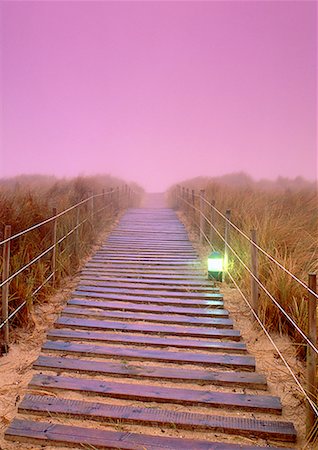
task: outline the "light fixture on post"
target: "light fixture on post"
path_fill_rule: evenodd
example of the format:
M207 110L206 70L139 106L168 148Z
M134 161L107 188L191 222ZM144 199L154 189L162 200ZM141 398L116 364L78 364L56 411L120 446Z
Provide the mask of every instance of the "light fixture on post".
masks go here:
M221 253L216 251L214 251L209 255L208 260L208 278L217 281L222 281L223 273L223 257Z

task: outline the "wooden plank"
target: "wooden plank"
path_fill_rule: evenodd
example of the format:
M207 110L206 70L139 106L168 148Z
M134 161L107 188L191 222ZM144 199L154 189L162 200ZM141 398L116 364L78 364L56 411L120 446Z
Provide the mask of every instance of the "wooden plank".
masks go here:
M205 365L211 367L224 367L233 369L237 369L245 371L255 371L255 358L250 356L217 354L209 353L191 353L179 351L178 352L158 350L153 350L138 348L139 349L124 347L102 346L94 344L88 344L53 341L46 341L42 346L42 351L50 351L61 352L64 354L75 354L79 356L96 356L106 358L118 358L122 359L159 361L168 363L181 364Z
M76 291L72 294L77 297L84 297L93 298L106 299L110 301L114 300L123 301L127 301L133 303L151 304L166 305L174 305L180 307L206 308L208 307L219 308L223 308L224 304L222 298L223 300L223 294L217 294L214 296L215 300L194 300L167 298L138 296L134 295L126 295L118 293L100 293L80 291Z
M161 449L174 450L243 450L241 445L216 442L211 442L180 438L176 438L138 434L123 432L117 432L105 430L72 426L49 422L41 422L19 419L14 419L10 426L6 431L5 436L6 440L12 440L27 443L34 443L38 445L65 445L75 448L74 446L104 449L143 450L148 449L157 450ZM248 446L244 446L244 450L258 450L262 447Z
M144 271L145 272L153 271L161 273L168 272L166 273L193 274L205 276L203 269L198 266L175 266L173 267L170 265L160 266L160 271L156 264L151 264L143 265L136 263L131 264L117 263L109 262L108 264L97 262L90 261L86 263L85 268L98 268L105 269L128 270L132 270L136 272Z
M59 317L54 325L57 328L77 328L89 330L103 330L122 331L153 334L170 335L192 337L208 337L218 339L225 339L239 341L241 336L239 330L227 329L223 329L199 327L191 327L167 325L164 326L155 324L139 323L137 324L124 322L106 321L74 318L70 317Z
M193 308L181 307L163 306L148 304L136 304L128 302L102 301L100 300L70 299L67 305L88 307L95 308L128 311L146 312L162 314L178 314L201 317L222 317L227 318L229 314L227 310L223 309L213 309Z
M178 283L199 285L202 281L202 275L184 275L164 273L163 274L157 273L145 272L125 271L115 270L117 269L107 270L90 268L86 268L80 272L80 276L84 279L87 277L94 279L110 279L114 278L116 279L120 279L125 282L131 282L137 280L144 283L172 283L176 280L178 285Z
M96 279L90 280L89 277L86 277L81 279L79 286L86 286L120 288L126 289L159 290L164 290L180 292L187 292L214 293L219 292L218 288L203 285L194 285L189 283L183 282L177 283L171 282L163 283L162 281L155 283L145 283L141 280L138 282L125 282L120 279L109 279L105 280L101 279Z
M156 266L156 267L165 266L172 267L176 266L181 267L185 266L187 267L196 266L200 267L201 262L194 260L183 260L185 261L167 260L169 259L159 261L156 259L149 260L143 259L136 259L135 261L132 259L126 259L118 257L116 258L91 258L91 262L101 263L106 265L124 264L131 266L137 265Z
M140 336L126 333L108 333L89 331L77 331L70 329L52 329L47 332L47 338L51 340L85 341L98 342L116 342L122 345L135 345L161 347L161 348L170 347L202 350L227 353L246 353L247 351L245 343L228 341L227 342L195 339L159 337L156 337L146 334Z
M85 268L80 272L84 274L89 274L101 276L126 278L128 279L137 277L143 280L151 279L158 280L162 279L169 280L176 280L185 282L185 283L194 281L195 282L200 282L204 279L202 275L198 274L193 275L184 273L159 273L155 270L149 271L138 271L138 273L133 270L129 270L121 271L120 269L112 268L114 269L108 268Z
M89 271L85 270L81 272L81 278L85 280L89 280L94 281L94 280L111 282L132 283L141 283L147 285L162 285L167 286L169 285L177 287L181 286L190 290L197 287L204 288L202 287L210 288L212 284L203 279L198 279L190 280L182 278L176 279L161 279L165 277L157 278L149 276L148 278L144 279L139 276L139 274L135 274L135 278L133 277L125 279L126 274L122 273L118 278L114 277L114 279L109 280L109 274L104 274L103 272Z
M179 429L202 430L207 430L215 432L267 439L280 440L287 442L296 442L296 430L291 422L260 420L227 416L222 416L174 411L151 408L140 408L133 406L120 406L101 403L76 400L62 399L46 396L42 396L26 395L19 407L19 413L32 413L51 417L55 415L75 416L77 418L93 420L112 423L118 420L122 423L141 424L155 426L173 426Z
M29 384L29 388L42 389L46 391L51 390L66 390L81 392L86 392L91 394L138 401L192 405L230 409L238 409L247 411L262 412L276 414L281 414L282 410L281 404L279 398L267 395L257 395L217 392L193 389L170 388L153 385L143 385L142 390L139 384L111 382L110 381L104 382L100 380L37 374L34 375Z
M171 382L185 382L214 385L229 387L241 387L245 388L267 390L266 378L262 375L254 372L235 372L213 371L202 369L188 369L167 367L155 366L136 366L126 363L106 362L60 357L45 356L40 355L33 365L33 369L61 372L73 372L84 373L94 375L109 375L113 377L126 377L134 379L167 380Z
M107 319L113 319L127 321L141 321L168 324L170 324L204 326L211 326L219 328L233 328L233 322L231 319L223 318L217 318L195 317L179 315L173 315L155 314L139 312L120 311L85 308L67 306L62 310L62 315L70 315L76 317L81 317L96 318L100 320Z
M104 255L111 253L116 254L122 254L126 255L128 251L133 254L144 255L150 255L154 253L156 255L161 255L174 256L175 252L168 249L162 248L154 249L146 247L140 248L131 248L128 250L125 247L109 246L106 247L104 246L99 249L98 253ZM178 254L182 256L185 255L189 256L193 256L193 258L198 258L199 256L197 252L193 249L188 249L184 250L180 250Z
M139 261L141 260L154 262L155 261L160 262L164 261L170 264L172 262L176 261L179 263L191 264L192 263L200 263L197 257L190 256L177 254L178 255L170 255L170 256L151 253L146 255L144 254L140 255L135 253L129 252L124 253L126 254L119 254L118 252L110 253L111 252L105 253L96 252L94 256L90 259L95 260L99 260L106 261L114 259L119 259L123 261Z
M110 294L132 295L143 296L150 296L154 297L155 296L165 298L191 299L204 300L211 300L219 297L218 293L183 292L178 292L166 290L159 290L151 291L151 295L148 289L134 289L115 287L90 286L90 285L79 284L75 293L76 296L80 292L92 292Z

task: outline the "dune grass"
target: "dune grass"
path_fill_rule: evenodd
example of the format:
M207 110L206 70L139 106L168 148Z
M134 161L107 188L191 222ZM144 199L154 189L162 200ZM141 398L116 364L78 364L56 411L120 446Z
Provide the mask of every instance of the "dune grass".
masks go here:
M91 216L92 203L87 202L80 207L66 214L57 221L57 239L61 238L79 222L89 218L78 230L77 238L78 246L75 247L76 232L75 232L59 245L56 257L56 265L55 284L53 289L52 278L36 295L32 295L50 274L52 270L52 251L15 278L10 284L9 293L9 313L26 300L26 307L12 320L11 324L18 325L27 324L32 325L32 309L34 302L44 301L60 284L62 279L75 273L82 259L90 253L98 235L112 225L121 209L126 206L123 202L110 204L111 199L109 193L94 199L94 217ZM0 241L3 240L4 225L11 224L13 235L36 224L53 216L53 208L56 208L58 213L94 194L101 194L103 189L106 193L114 189L113 199L117 199L117 187L123 192L124 181L107 176L78 177L71 179L58 179L54 177L42 176L21 176L9 179L0 180ZM46 249L52 245L53 231L53 224L49 223L11 242L10 273L14 273ZM2 248L0 246L0 271L2 271ZM133 189L141 193L141 189L134 185Z
M181 184L190 190L195 189L197 194L201 188L205 190L206 199L210 202L215 199L217 209L224 214L227 209L231 209L231 220L250 237L250 230L256 229L258 244L301 280L307 283L309 273L318 271L318 203L316 185L301 179L291 180L281 178L274 182L266 181L256 182L244 174L239 174L215 179L200 178L187 181ZM307 291L258 251L259 265L259 277L262 282L279 303L305 332L307 331ZM289 324L265 293L260 289L260 317L269 329L287 332L301 345L301 340L297 332ZM231 251L229 257L229 270L246 293L250 296L250 276ZM230 244L246 264L250 267L250 243L235 230L230 227ZM216 228L224 235L225 220L216 214ZM222 252L225 244L215 234L213 245ZM211 208L206 208L205 213L211 219ZM207 244L203 251L207 255L210 249ZM209 227L206 223L206 231L209 236ZM195 219L198 226L198 213ZM199 206L198 197L195 205Z

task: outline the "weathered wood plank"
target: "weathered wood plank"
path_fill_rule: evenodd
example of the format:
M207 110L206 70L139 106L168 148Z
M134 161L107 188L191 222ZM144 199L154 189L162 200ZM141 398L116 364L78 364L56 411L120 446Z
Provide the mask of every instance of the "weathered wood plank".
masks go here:
M255 358L250 356L214 354L208 353L202 354L177 351L179 352L156 350L151 350L140 348L139 349L124 347L102 346L94 344L82 344L66 342L52 341L46 341L42 346L42 351L53 351L84 356L95 356L107 358L122 358L134 360L147 360L178 364L184 364L203 365L211 367L223 367L248 371L255 371Z
M204 350L208 351L228 353L246 353L247 351L245 343L241 342L225 341L227 342L196 339L157 337L147 334L139 335L141 336L125 333L111 333L88 331L78 331L70 329L52 329L47 332L47 339L52 340L83 341L102 342L108 343L116 342L122 345L135 345L161 347L164 348L169 347Z
M161 403L168 403L198 405L217 408L234 409L239 409L247 411L256 411L275 414L281 414L282 410L281 404L279 398L271 396L217 392L193 389L170 388L153 385L143 385L142 390L138 384L111 382L110 381L104 382L100 380L38 374L34 375L29 384L30 388L42 389L46 391L50 389L57 390L66 390L86 392L97 395L105 395L114 398L130 399L136 401L153 401Z
M216 432L268 439L283 440L286 442L295 442L296 438L296 430L291 422L260 420L227 416L221 416L193 413L186 413L169 410L163 410L152 408L141 408L129 406L120 406L94 402L94 403L76 400L60 399L47 396L40 396L26 395L19 407L19 412L25 413L27 412L51 417L54 414L70 416L99 421L111 420L109 421L118 420L125 423L141 424L156 426L173 426L181 429L210 430Z
M117 293L109 293L87 292L78 290L72 294L77 297L82 297L95 298L106 299L109 301L115 300L132 302L133 303L151 304L166 305L173 305L181 307L205 308L209 307L218 308L223 308L224 304L223 300L223 295L219 294L215 294L214 299L216 300L191 300L175 298L146 297L144 296L129 295Z
M45 445L50 444L56 445L59 444L66 445L74 448L74 445L81 447L86 445L92 448L105 449L140 450L148 449L157 450L161 449L174 450L237 450L242 449L241 445L213 442L156 436L123 432L118 432L64 425L50 422L38 422L26 420L15 419L5 433L6 440L17 440L20 442L33 443ZM249 446L244 446L244 450L259 450L261 447Z
M118 278L114 277L109 281L109 273L104 274L106 273L95 271L82 270L81 275L81 279L93 281L95 280L100 281L100 280L109 282L132 283L141 283L147 285L162 285L166 286L170 285L176 287L176 288L180 286L190 290L193 288L201 287L200 288L206 287L210 288L211 284L204 279L200 279L188 280L183 277L182 278L164 278L162 275L161 278L155 277L149 277L145 279L138 275L138 279L136 276L125 279L126 274L122 273Z
M192 275L205 277L206 275L205 271L199 267L188 266L182 267L172 267L169 265L164 266L160 266L160 271L156 265L140 265L137 263L132 266L127 264L122 263L120 266L117 264L112 265L111 263L107 264L96 262L88 261L84 267L89 269L110 270L116 271L121 270L130 271L141 273L180 274L178 275Z
M58 372L74 372L98 375L107 375L140 379L167 380L174 382L186 382L233 387L241 387L253 389L266 390L267 386L265 377L261 374L253 372L240 371L232 372L214 371L203 369L190 369L154 366L136 366L125 363L106 362L60 357L56 357L40 355L33 365L34 369L47 370L54 370Z
M187 292L210 293L214 293L219 292L219 288L214 288L210 286L204 286L194 285L187 283L163 283L163 282L148 284L150 283L145 283L141 280L138 282L125 282L120 279L116 280L117 279L98 280L100 279L91 280L87 277L80 279L79 286L91 286L98 287L128 289L157 290L161 291L164 290L179 292Z
M236 341L240 341L240 333L238 330L228 329L223 329L199 327L191 327L167 325L163 326L162 325L141 323L135 324L133 323L95 320L74 318L70 317L59 317L55 323L56 328L75 328L90 330L103 330L122 331L153 334L170 335L192 337L208 337L218 339L227 339Z
M195 317L183 315L175 315L153 314L145 312L135 312L123 311L105 310L97 308L84 308L67 306L62 310L62 315L70 315L76 317L81 317L96 318L101 320L105 319L113 319L127 321L141 321L167 324L170 324L204 326L211 326L219 328L233 328L233 322L231 319L223 318L217 318L213 317L209 318L203 317Z
M194 299L201 300L210 300L218 298L218 294L210 293L182 292L178 292L166 290L159 290L151 291L151 295L148 289L137 289L121 288L96 286L92 286L84 284L79 284L75 293L76 296L80 291L89 292L97 292L109 294L115 293L128 295L149 296L156 296L164 298Z
M129 270L122 271L118 269L84 268L81 272L81 274L95 276L113 277L117 277L123 279L127 278L127 282L128 281L137 277L136 279L144 281L151 280L156 280L177 281L185 283L193 283L191 282L200 283L203 279L202 275L198 275L171 273L159 273L155 270L151 271L138 271L138 273L133 270Z
M227 310L223 309L213 309L193 308L181 307L161 306L149 304L136 304L128 302L104 301L100 300L70 299L67 305L106 309L112 309L126 311L130 311L145 312L163 314L179 314L200 317L222 317L227 318L229 314Z

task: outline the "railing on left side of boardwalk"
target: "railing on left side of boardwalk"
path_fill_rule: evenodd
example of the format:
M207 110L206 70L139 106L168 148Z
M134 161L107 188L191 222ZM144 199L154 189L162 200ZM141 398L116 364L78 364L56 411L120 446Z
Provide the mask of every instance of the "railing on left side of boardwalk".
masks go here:
M121 212L130 207L137 206L140 201L140 193L125 184L114 189L104 190L98 194L91 193L87 198L59 212L53 207L52 216L28 228L13 234L11 232L11 225L7 224L4 228L3 239L0 243L0 265L2 276L0 283L1 293L0 330L0 354L8 351L10 340L10 325L21 313L26 311L24 321L28 319L34 301L41 295L43 296L52 293L54 289L58 287L61 279L65 276L74 273L82 258L86 255L93 244L99 232L101 232L114 222ZM41 251L34 253L32 249L32 243L35 239L41 243Z

